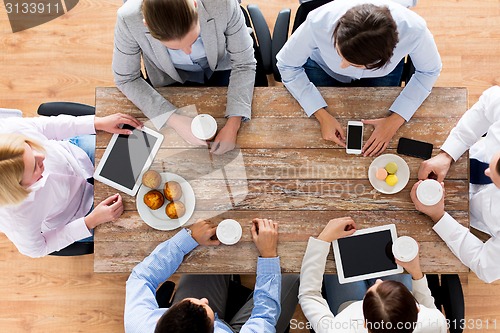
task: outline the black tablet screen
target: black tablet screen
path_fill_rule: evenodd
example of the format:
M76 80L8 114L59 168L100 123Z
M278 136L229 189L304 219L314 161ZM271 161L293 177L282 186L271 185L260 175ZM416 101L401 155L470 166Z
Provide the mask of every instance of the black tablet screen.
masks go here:
M138 129L125 125L124 128L132 130L134 134L128 135L119 135L100 173L100 175L129 189L133 188L157 140L157 138Z
M390 229L376 232L338 239L339 250L342 260L342 266L345 278L379 272L389 270L398 269L392 254L392 239Z

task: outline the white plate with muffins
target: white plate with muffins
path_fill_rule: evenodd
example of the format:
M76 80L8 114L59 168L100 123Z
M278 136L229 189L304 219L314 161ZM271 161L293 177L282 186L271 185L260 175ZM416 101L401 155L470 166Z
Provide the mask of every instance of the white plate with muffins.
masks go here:
M195 206L195 197L194 192L190 184L182 177L176 174L165 172L159 173L149 169L143 176L143 182L136 196L136 204L138 212L144 222L153 228L159 230L173 230L185 224L193 214Z

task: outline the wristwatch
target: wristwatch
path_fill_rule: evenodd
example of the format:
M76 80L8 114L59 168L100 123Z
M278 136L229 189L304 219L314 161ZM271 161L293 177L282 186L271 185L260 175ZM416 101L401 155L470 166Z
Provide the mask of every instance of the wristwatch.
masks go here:
M188 228L185 228L186 232L191 236L192 236L192 230Z

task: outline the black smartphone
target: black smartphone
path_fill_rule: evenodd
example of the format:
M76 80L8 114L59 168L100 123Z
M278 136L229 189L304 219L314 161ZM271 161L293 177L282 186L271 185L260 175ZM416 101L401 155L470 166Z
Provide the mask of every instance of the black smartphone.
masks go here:
M415 140L407 138L401 137L399 140L397 148L397 153L419 158L426 159L424 160L431 158L432 154L433 146L431 143Z

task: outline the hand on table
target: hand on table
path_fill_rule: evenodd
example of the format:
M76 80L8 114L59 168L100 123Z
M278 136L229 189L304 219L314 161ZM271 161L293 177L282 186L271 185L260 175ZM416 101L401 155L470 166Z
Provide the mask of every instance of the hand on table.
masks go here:
M179 135L183 139L187 142L192 145L201 146L207 146L206 141L198 139L192 133L191 126L192 118L174 113L168 119L166 125L174 129Z
M94 207L93 211L84 218L85 223L88 229L92 229L101 224L104 223L116 220L123 212L124 208L121 195L117 194L110 196Z
M362 120L363 124L368 125L374 125L374 130L369 138L363 147L363 156L377 156L381 154L387 147L392 138L400 127L403 125L405 120L401 116L396 113L394 113L389 116L385 118L381 118L369 120Z
M397 259L395 260L397 264L401 266L410 274L411 274L413 280L419 280L424 277L423 276L419 260L419 254L417 254L417 256L412 260L408 262L404 262L400 261Z
M450 155L443 151L437 155L430 159L423 162L420 167L418 173L418 179L423 180L430 178L437 178L436 181L443 182L452 163L453 159Z
M338 121L325 109L320 109L314 113L315 117L317 118L320 123L321 133L324 140L332 141L343 147L346 147L345 140L345 134L344 130Z
M333 241L353 234L356 230L356 225L354 221L351 217L341 217L343 218L338 218L330 220L326 226L317 238L320 240L327 242L333 242Z
M192 238L199 244L205 246L211 246L209 245L215 246L220 244L219 240L211 238L216 234L216 227L209 222L203 220L199 220L188 228L192 231Z
M103 117L99 117L95 116L94 121L94 126L96 130L102 130L108 132L108 133L129 135L133 133L129 130L120 128L119 125L122 124L126 124L131 126L135 128L143 128L143 123L134 117L130 115L119 113Z
M440 182L443 189L443 195L440 201L436 204L432 206L427 206L421 203L418 199L416 195L416 191L418 186L423 180L419 180L418 182L414 184L411 191L410 196L417 210L427 215L435 222L439 221L443 216L445 212L444 208L444 204L445 190L444 183Z
M210 152L217 155L221 155L225 153L234 149L236 145L237 134L241 124L241 117L237 116L233 116L228 119L225 126L220 130L211 146Z
M251 222L253 222L252 229L251 227L252 238L262 258L270 258L277 257L278 230L278 223L273 222L272 220L264 219L255 219Z

